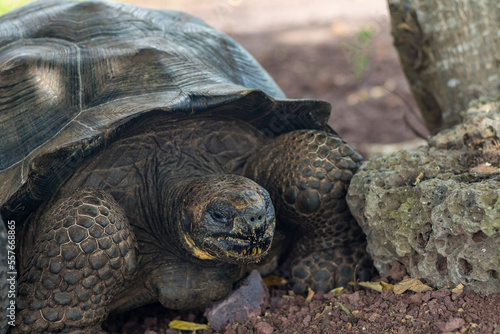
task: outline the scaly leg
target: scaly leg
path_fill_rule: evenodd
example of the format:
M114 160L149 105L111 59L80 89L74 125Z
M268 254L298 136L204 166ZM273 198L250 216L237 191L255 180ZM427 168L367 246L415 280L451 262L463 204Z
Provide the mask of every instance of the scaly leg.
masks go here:
M244 167L243 175L256 181L269 191L276 211L278 224L286 224L289 228L294 229L297 239L292 252L292 274L295 292L302 292L309 288L326 291L336 286L344 285L353 279L354 271L357 265L357 278L368 279L372 274L373 269L372 262L365 250L366 245L365 236L359 226L350 213L345 198L350 180L363 158L336 135L319 130L298 130L278 137L255 154Z
M130 276L136 265L136 242L124 212L109 194L97 188L87 188L75 192L72 196L58 201L42 214L37 222L32 221L24 235L23 266L19 282L17 326L12 329L17 333L49 332L82 333L101 333L100 325L107 315L107 306L126 278Z

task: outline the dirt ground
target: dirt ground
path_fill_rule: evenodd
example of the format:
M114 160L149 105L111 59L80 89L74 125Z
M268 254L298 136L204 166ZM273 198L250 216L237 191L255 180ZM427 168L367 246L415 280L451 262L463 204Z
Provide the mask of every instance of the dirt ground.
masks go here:
M251 52L278 83L289 98L311 98L329 101L332 105L331 127L366 156L394 146L380 145L418 140L415 131L426 136L427 131L411 110L417 110L392 45L387 8L384 0L277 0L267 1L233 0L201 1L190 0L178 1L143 1L139 4L153 8L172 8L186 11L201 17L212 26L227 33ZM339 293L318 293L308 302L305 296L293 296L288 291L288 286L271 288L269 306L260 317L226 327L222 334L265 333L500 333L500 294L485 296L470 291L452 292L448 289L418 293L408 292L398 295L384 289L382 293L358 287L350 287ZM106 322L105 329L112 333L180 333L167 327L172 319L206 323L201 310L176 312L163 309L157 304L112 317ZM204 330L197 333L212 333L212 330Z
M370 334L389 333L412 334L453 333L500 333L500 294L485 296L468 291L453 293L448 289L421 293L409 292L399 295L387 290L380 292L350 287L338 294L321 292L314 295L311 301L307 301L305 296L292 296L283 288L271 289L270 305L261 316L227 326L219 333L232 334L260 334L283 333L305 334L364 333ZM203 317L203 312L198 310L177 312L162 309L160 305L156 304L113 317L107 321L105 329L112 333L135 334L143 333L148 334L162 333L171 334L181 333L181 331L167 328L170 320L180 320L206 323ZM212 330L199 330L199 334L216 333Z

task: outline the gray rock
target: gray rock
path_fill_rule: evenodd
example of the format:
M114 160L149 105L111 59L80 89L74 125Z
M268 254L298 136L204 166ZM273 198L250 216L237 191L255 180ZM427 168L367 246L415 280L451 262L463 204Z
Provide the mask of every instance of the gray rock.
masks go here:
M438 288L461 283L477 291L488 293L500 292L500 116L499 103L494 101L489 103L477 103L463 115L463 123L440 133L429 140L429 145L410 151L400 151L387 155L375 157L364 163L352 179L347 198L351 211L367 235L369 252L374 259L375 265L382 275L387 276L401 263L411 277L421 279Z
M268 305L269 299L269 294L268 289L257 270L253 270L243 284L224 299L216 303L205 311L208 322L215 331L220 331L223 325L232 323L238 321L245 320L260 315Z

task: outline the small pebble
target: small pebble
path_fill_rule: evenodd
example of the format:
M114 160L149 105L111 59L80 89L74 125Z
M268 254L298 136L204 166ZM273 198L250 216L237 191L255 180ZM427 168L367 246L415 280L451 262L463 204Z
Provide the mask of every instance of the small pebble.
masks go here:
M146 317L144 320L144 325L149 327L150 326L157 325L158 323L158 319L155 317Z
M452 332L460 328L465 324L465 320L457 317L458 318L452 318L450 319L446 322L438 322L435 324L438 329L442 332Z
M411 294L408 298L408 303L411 304L420 305L422 303L423 295L422 293L414 293L416 294Z
M274 332L274 328L269 324L265 322L258 322L254 327L255 332L253 333L258 334L271 334Z

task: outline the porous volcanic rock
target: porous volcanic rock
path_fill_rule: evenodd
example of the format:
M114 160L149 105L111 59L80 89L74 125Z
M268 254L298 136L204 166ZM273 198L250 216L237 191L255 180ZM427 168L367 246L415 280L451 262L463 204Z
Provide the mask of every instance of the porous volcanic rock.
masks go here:
M438 288L462 283L475 291L486 293L500 292L500 99L491 99L487 101L475 101L467 111L462 114L463 123L441 132L429 140L429 145L411 151L403 150L387 155L374 157L364 163L352 179L347 198L351 211L367 235L369 252L382 276L401 275L406 271L411 277L420 279Z

